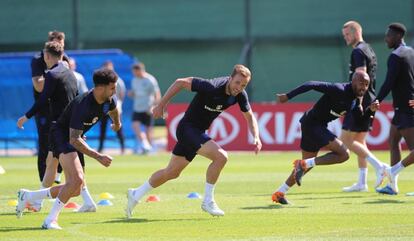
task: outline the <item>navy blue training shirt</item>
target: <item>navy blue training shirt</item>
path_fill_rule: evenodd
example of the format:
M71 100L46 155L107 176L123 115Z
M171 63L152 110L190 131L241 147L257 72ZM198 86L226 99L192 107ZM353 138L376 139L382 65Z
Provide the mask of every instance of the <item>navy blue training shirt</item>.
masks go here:
M67 138L69 135L69 128L81 130L85 133L94 125L108 113L116 108L117 100L115 94L108 100L102 104L98 104L93 94L93 89L90 91L78 96L73 100L69 104L64 111L60 117L57 122L57 126L61 129L65 130L65 133L67 133Z
M185 114L181 122L187 122L203 130L207 130L215 118L222 112L229 107L237 103L238 103L241 111L246 112L251 109L248 99L248 95L244 90L236 96L228 95L226 93L226 85L231 77L227 76L225 77L220 77L209 80L198 78L193 78L191 88L192 92L197 92L185 113Z
M386 78L377 96L377 100L382 101L387 96L390 91L392 91L393 103L394 109L410 113L414 113L414 110L408 105L408 101L414 99L414 50L410 47L402 44L392 52L388 59L387 65L388 67Z
M325 94L316 102L316 103L311 109L307 111L301 119L301 121L309 121L314 122L320 124L326 124L333 120L345 115L349 111L353 110L357 105L356 97L353 91L351 83L332 83L317 81L309 81L287 93L288 98L291 99L298 95L306 92L310 90L314 90Z
M76 78L71 70L61 61L45 73L45 81L43 90L40 95L31 108L26 114L26 118L30 118L40 111L42 108L50 106L50 117L52 121L56 121L68 103L78 94L77 83Z
M352 77L355 71L359 67L366 67L367 74L369 75L370 79L369 87L367 92L365 96L369 95L371 101L375 99L375 85L376 81L377 61L376 54L368 43L362 41L358 43L352 51L351 56L350 62L349 81L352 82Z

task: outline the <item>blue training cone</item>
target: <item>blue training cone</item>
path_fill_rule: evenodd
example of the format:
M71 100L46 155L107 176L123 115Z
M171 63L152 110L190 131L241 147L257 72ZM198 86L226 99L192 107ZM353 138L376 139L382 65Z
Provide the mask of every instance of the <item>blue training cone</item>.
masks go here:
M97 204L101 206L111 206L114 204L109 200L100 200Z
M201 199L202 198L200 194L196 192L192 192L188 194L187 197L187 198L194 199Z

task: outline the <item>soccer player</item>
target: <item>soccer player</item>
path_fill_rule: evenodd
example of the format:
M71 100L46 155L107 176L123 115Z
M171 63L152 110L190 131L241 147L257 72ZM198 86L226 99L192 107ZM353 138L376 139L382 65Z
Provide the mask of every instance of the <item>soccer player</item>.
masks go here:
M39 178L41 182L41 187L46 186L52 186L55 177L48 177L44 178L46 169L46 161L48 153L48 143L50 124L49 112L49 108L47 105L43 105L35 115L35 120L38 133L38 146L37 161ZM44 54L42 50L32 58L31 63L32 81L33 87L34 99L37 100L43 90L44 85L45 81L45 73L47 69L47 66L44 60ZM60 43L64 46L65 35L63 32L55 31L50 31L48 34L48 41L55 41ZM30 208L34 211L39 211L41 207L41 203L33 203ZM60 182L60 175L62 171L60 164L58 167L58 174L56 178L56 182ZM64 54L63 60L67 60L67 58Z
M132 125L136 138L136 144L141 143L142 149L142 153L145 154L152 150L151 141L152 143L153 123L153 118L151 114L151 110L154 106L161 98L161 93L156 78L145 70L145 66L142 62L133 64L132 69L132 73L134 77L131 81L131 89L128 94L133 100L133 106ZM145 125L145 132L141 130L141 125ZM134 153L138 153L138 148L134 147Z
M348 21L343 25L342 32L347 45L352 46L353 48L351 55L349 67L349 81L352 82L352 76L355 71L362 71L367 73L370 78L369 88L363 98L362 106L365 110L374 101L375 97L375 85L377 65L377 60L376 55L370 45L363 40L361 25L355 21ZM354 117L351 115L355 112L347 112L344 118L340 140L353 152L355 152L352 144L355 140L366 147L366 138L367 132L372 128L373 115L362 118L360 122L356 122ZM367 178L368 171L366 159L362 156L358 156L359 175L358 182L348 187L343 188L343 192L363 192L368 191Z
M304 114L300 120L302 133L301 141L302 159L294 161L294 169L286 181L276 191L272 196L272 201L284 204L289 203L285 197L285 193L296 183L300 186L302 177L307 171L316 166L323 165L331 165L345 162L349 157L349 150L334 134L327 129L327 124L331 121L343 116L350 111L354 112L352 118L361 119L368 115L372 115L372 112L376 111L379 105L377 102L372 103L367 110L362 109L361 100L365 94L369 87L369 77L367 73L363 71L356 71L353 75L351 83L331 83L315 81L309 81L286 94L277 94L277 102L284 103L298 95L306 92L310 90L315 90L324 94L311 109ZM375 157L365 146L355 140L352 144L355 152L359 156L363 156L369 163L373 165L377 173L377 179L375 187L379 186L383 181L386 164L380 162ZM327 148L330 152L318 157L318 153L321 148Z
M32 107L27 113L18 120L17 124L19 128L23 128L23 124L34 115L42 111L45 107L50 108L49 119L52 126L56 121L66 106L78 93L77 85L77 81L73 73L62 60L64 53L64 46L61 42L53 41L49 42L45 43L43 54L44 61L48 70L44 77L44 85L41 94ZM58 156L54 156L50 149L46 160L47 165L44 171L44 177L41 189L51 186L55 177L59 162L58 161ZM78 211L91 211L96 210L96 205L90 195L86 187L83 194L84 200L84 206ZM34 211L40 211L42 205L42 201L37 201L30 204L30 208ZM50 128L49 132L48 136L50 136Z
M84 180L84 173L78 155L78 151L95 159L107 168L111 163L112 157L98 152L88 146L82 136L105 115L109 114L113 121L112 128L115 132L121 128L120 116L116 107L116 96L115 98L117 76L114 71L106 69L99 69L94 72L93 79L95 87L90 91L77 97L69 103L55 125L51 129L52 148L54 156L59 156L59 160L65 173L66 183L61 185L56 186L35 191L29 191L25 189L18 190L18 204L16 208L16 213L17 217L21 217L23 213L25 202L48 198L56 198L52 208L49 214L43 223L42 228L47 229L61 229L57 222L58 216L60 212L69 199L80 194Z
M401 155L399 147L399 142L400 136L403 136L410 151L414 150L414 86L414 50L405 44L404 37L407 31L405 26L400 23L393 23L388 26L385 37L385 41L388 47L393 50L388 59L387 67L388 66L386 78L377 96L377 100L380 102L387 96L390 91L392 92L394 112L394 116L392 120L389 139L391 146L390 150L391 154L391 164L394 164L387 172L391 180L390 184L376 191L381 193L395 195L398 193L398 174L406 167L410 165L414 162L414 154L410 153L408 157L401 161Z
M169 88L159 103L153 110L154 118L159 118L164 116L164 112L167 105L172 98L183 89L191 91L197 92L191 103L177 127L176 134L178 141L174 149L169 163L166 168L157 171L153 173L149 180L136 189L129 189L127 194L128 202L126 209L126 214L127 218L131 217L133 209L142 197L151 190L160 186L169 180L177 178L183 170L194 158L198 154L204 156L212 161L207 170L206 176L205 193L201 208L207 212L214 216L223 216L224 213L217 205L214 198L214 189L221 171L224 167L228 159L227 152L206 134L206 131L216 117L227 108L237 103L244 116L247 121L249 128L254 138L255 152L258 153L262 146L259 136L259 132L257 122L251 109L245 89L251 78L251 73L249 69L242 65L235 65L231 76L217 78L209 80L193 77L181 78L176 80Z

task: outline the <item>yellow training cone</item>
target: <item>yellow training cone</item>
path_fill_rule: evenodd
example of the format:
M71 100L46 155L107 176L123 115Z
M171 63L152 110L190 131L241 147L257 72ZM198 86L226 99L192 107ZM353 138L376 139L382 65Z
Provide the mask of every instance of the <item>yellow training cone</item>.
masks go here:
M105 193L102 193L99 195L100 199L105 199L106 200L115 198L114 197L114 196L107 192L103 192Z
M8 200L8 206L17 206L18 202L17 200Z

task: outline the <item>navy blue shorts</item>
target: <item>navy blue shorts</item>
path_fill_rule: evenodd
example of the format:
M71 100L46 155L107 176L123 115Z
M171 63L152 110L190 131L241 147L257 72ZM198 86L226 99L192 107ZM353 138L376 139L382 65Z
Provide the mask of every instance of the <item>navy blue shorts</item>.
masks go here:
M188 123L184 123L180 122L177 127L176 134L178 141L173 150L173 154L179 156L184 156L187 161L191 162L197 154L197 152L201 147L205 143L211 139L205 132L205 130L200 129Z
M409 128L414 127L414 114L412 113L408 113L395 110L395 112L392 120L392 124L396 126L398 130L402 129L406 129Z
M84 158L84 154L76 150L69 142L69 136L68 138L69 133L65 134L62 129L61 129L54 124L52 124L52 126L50 130L50 135L49 150L53 153L53 157L59 159L59 155L62 153L66 154L72 152L77 152L82 166L83 168L85 165Z
M326 125L320 125L313 123L301 123L301 128L302 134L300 146L302 150L309 152L318 152L320 149L328 144L336 138L338 138L332 132L328 130Z
M149 127L147 126L152 126L154 121L153 120L152 115L146 112L133 112L132 121L137 121L141 122L144 126Z
M358 122L355 118L352 111L351 111L346 114L343 121L342 128L344 130L355 132L369 132L372 128L373 118L364 118Z

